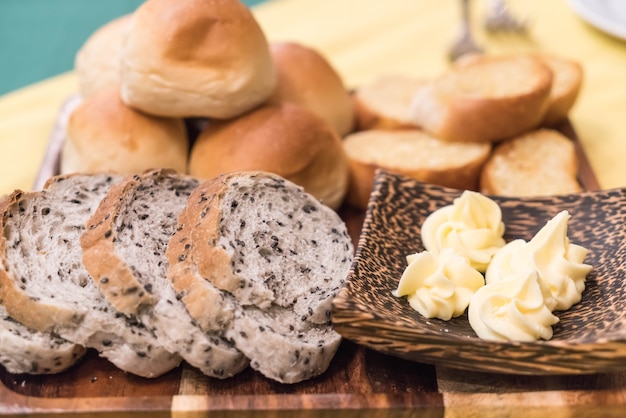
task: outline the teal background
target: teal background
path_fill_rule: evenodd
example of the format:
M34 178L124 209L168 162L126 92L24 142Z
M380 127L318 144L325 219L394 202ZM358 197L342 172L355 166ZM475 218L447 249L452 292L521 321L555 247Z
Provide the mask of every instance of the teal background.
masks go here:
M74 56L87 37L100 26L114 18L134 11L144 0L0 0L0 95L73 69ZM248 7L260 3L265 0L242 0Z

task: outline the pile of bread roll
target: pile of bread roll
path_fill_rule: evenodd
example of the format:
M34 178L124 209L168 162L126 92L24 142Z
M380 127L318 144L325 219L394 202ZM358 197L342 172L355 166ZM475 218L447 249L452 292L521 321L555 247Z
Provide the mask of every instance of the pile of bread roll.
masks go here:
M125 174L156 168L170 168L206 180L228 171L255 170L274 172L299 185L335 210L345 203L362 208L368 203L376 168L384 168L430 183L494 194L555 194L579 191L576 157L572 142L550 127L566 118L577 97L582 80L582 69L577 62L548 55L467 56L432 81L406 76L383 76L350 92L332 64L319 51L295 42L269 42L249 9L238 0L147 0L133 13L110 22L95 32L77 53L75 65L82 101L69 117L65 145L61 159L61 173L113 171Z
M92 34L77 53L75 63L82 100L69 116L66 139L61 159L61 173L113 171L124 174L140 172L151 168L170 168L203 179L210 179L221 173L244 170L258 170L272 172L296 183L334 209L342 204L348 188L348 162L340 137L353 130L354 104L338 73L321 54L309 47L292 42L269 43L250 10L238 0L147 0L131 14L109 22Z

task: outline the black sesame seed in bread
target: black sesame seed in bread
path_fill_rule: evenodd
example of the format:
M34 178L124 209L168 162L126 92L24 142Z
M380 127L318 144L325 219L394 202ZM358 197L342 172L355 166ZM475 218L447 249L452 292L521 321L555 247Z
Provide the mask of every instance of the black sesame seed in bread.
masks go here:
M82 254L79 238L85 228L85 224L111 186L121 180L119 176L102 175L76 175L56 177L50 180L43 191L26 193L16 191L7 198L0 210L0 256L2 263L0 270L0 296L10 316L26 326L42 332L52 332L71 342L98 350L100 354L121 369L140 376L155 377L172 369L180 362L180 358L166 350L148 329L134 317L127 317L116 312L104 298L81 263Z
M352 261L353 248L344 223L336 213L305 192L302 188L276 175L263 172L237 172L220 176L204 183L195 189L179 218L179 225L166 252L170 265L169 277L192 315L202 327L214 324L216 317L225 316L218 305L206 305L204 311L200 308L202 295L211 294L215 300L217 289L224 290L221 307L227 307L234 301L236 311L224 330L239 349L250 358L252 367L268 377L283 383L293 383L319 375L325 371L339 346L340 338L330 324L330 302L345 281Z
M86 230L81 239L83 250L83 262L97 285L110 303L123 313L136 316L155 333L159 341L166 349L179 355L191 365L210 377L223 378L233 376L248 366L247 358L218 332L208 332L199 328L177 296L167 277L168 264L165 253L169 240L175 229L178 215L186 204L188 196L198 185L197 179L168 170L153 170L130 178L113 186L87 224Z
M52 374L62 372L80 360L86 351L84 347L72 343L64 339L47 332L40 332L24 326L9 316L4 306L0 304L0 363L9 373L18 374L24 373L33 374Z

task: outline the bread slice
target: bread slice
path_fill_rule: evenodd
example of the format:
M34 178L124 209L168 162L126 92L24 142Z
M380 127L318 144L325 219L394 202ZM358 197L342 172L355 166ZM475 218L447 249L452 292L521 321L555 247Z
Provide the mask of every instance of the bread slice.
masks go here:
M508 138L538 127L543 120L547 107L552 84L552 71L537 57L526 54L513 55L482 55L463 60L420 89L414 97L411 107L412 121L434 136L444 140L464 142L494 142Z
M496 147L491 156L484 166L481 174L480 189L482 193L494 195L517 196L530 196L553 195L581 192L581 186L577 179L578 161L574 143L556 130L540 129L506 141Z
M356 88L353 95L356 113L356 131L379 129L400 129L417 127L410 114L412 100L418 90L428 82L423 79L401 74L386 74L378 77L368 84L364 84Z
M469 143L442 141L422 131L414 129L412 130L373 130L357 132L346 137L343 143L350 163L351 181L346 201L353 206L363 208L367 206L370 194L373 187L375 171L380 167L421 181L454 188L477 190L481 170L491 151L491 143Z
M42 332L52 332L73 343L95 349L121 369L140 376L155 377L173 369L181 359L166 350L148 329L135 318L118 314L104 298L81 263L82 254L79 239L85 228L85 223L111 186L122 178L102 174L93 176L83 175L57 177L52 179L43 191L30 193L14 192L0 209L0 228L3 232L0 241L2 265L0 269L0 296L10 316L26 326Z
M553 81L549 99L548 108L544 117L543 126L553 126L566 119L570 110L574 105L581 89L583 80L583 69L579 62L570 59L558 56L545 54L538 57L549 67L553 74Z
M292 183L277 175L261 172L236 172L217 177L200 185L191 195L187 206L179 218L180 224L168 247L168 259L170 263L170 278L198 324L212 323L210 316L216 314L217 307L208 314L197 311L198 295L223 290L226 297L235 302L235 313L226 332L244 354L250 358L252 367L272 379L285 383L293 383L321 374L326 370L338 347L341 339L330 324L332 299L345 282L353 256L353 248L344 223L335 212Z
M18 374L24 373L33 374L54 374L65 370L80 360L86 351L84 347L72 343L62 338L49 333L36 331L26 327L9 316L4 306L0 304L0 363L9 373Z
M234 375L248 366L247 359L217 332L208 333L199 328L177 296L167 277L168 265L165 255L166 248L177 224L177 219L190 194L198 185L198 180L171 170L154 170L133 177L112 187L95 213L87 223L87 228L81 239L84 265L108 301L121 312L127 315L136 315L157 337L166 349L181 356L187 362L209 376L219 378L226 378Z

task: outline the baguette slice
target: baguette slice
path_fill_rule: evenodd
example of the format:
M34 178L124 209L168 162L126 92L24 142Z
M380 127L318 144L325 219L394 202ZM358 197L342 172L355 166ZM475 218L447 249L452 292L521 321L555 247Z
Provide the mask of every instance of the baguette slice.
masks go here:
M579 94L583 80L583 70L581 65L576 61L569 59L552 55L541 55L540 57L545 64L550 68L553 74L553 83L549 98L548 108L544 117L543 125L548 126L553 126L566 119L570 110L574 105Z
M180 224L168 247L170 278L191 313L202 327L214 323L211 316L220 314L215 304L206 313L198 309L198 295L215 294L218 288L235 303L236 309L226 333L251 361L251 366L269 378L285 383L293 383L319 375L327 369L342 339L330 325L332 299L346 279L353 255L353 249L345 225L334 211L304 192L302 188L276 175L262 172L237 172L220 176L201 185L190 196L189 203L179 218Z
M167 277L168 264L165 255L167 244L175 230L177 217L187 202L188 195L198 186L198 180L171 170L152 170L113 186L87 224L87 228L81 239L85 267L109 302L122 313L136 316L155 333L160 343L208 376L219 378L231 377L248 366L248 360L217 332L208 333L199 328L182 304Z
M485 194L511 196L530 196L553 195L581 192L581 186L577 179L578 161L574 144L566 137L557 131L546 129L540 129L506 141L496 147L482 169L480 191Z
M481 168L491 152L491 143L465 143L442 141L420 130L371 130L357 132L346 137L343 143L350 163L351 181L347 201L350 205L366 209L373 186L375 171L380 167L421 181L454 188L477 190Z
M412 120L426 131L443 140L465 142L494 142L517 135L539 126L542 122L547 108L552 82L552 72L540 58L526 54L494 56L482 55L463 60L417 91L411 106Z
M0 228L3 233L0 239L1 256L3 261L0 271L0 296L10 316L26 326L42 332L52 332L73 343L94 349L122 370L144 377L157 377L178 365L180 358L166 350L148 329L135 318L120 316L104 298L81 263L82 254L79 239L85 228L85 224L113 183L118 182L121 178L103 174L93 176L81 175L52 178L43 191L27 193L16 191L5 202L0 212Z
M356 112L356 131L379 129L394 129L417 128L411 117L411 103L417 91L428 82L419 78L400 74L394 75L389 74L378 77L370 83L359 86L354 92L353 98Z

